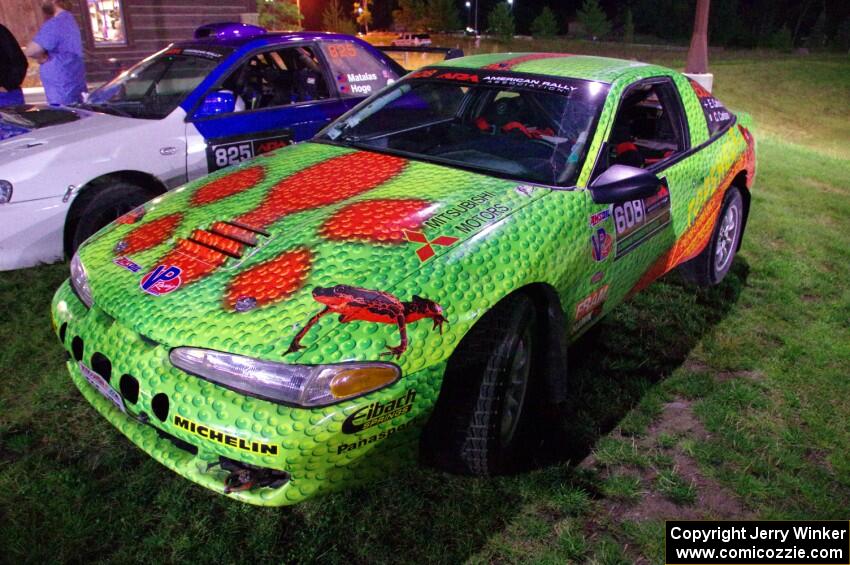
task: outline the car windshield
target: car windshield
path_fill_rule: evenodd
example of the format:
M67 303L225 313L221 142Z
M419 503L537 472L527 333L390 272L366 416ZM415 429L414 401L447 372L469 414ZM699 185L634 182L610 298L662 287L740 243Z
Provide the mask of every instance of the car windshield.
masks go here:
M609 86L589 81L480 70L427 69L418 72L361 104L332 124L317 136L318 141L383 152L396 153L412 158L456 166L523 181L562 186L574 184Z
M228 52L218 47L214 50L206 47L202 49L178 48L171 47L142 61L92 92L83 103L78 105L82 107L133 118L160 119L171 113L200 83L221 61Z

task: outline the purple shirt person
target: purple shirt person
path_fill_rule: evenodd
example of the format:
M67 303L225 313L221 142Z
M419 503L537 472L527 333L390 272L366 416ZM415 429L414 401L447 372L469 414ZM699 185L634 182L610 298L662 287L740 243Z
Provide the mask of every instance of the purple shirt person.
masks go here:
M24 104L24 98L20 87L26 73L27 61L18 43L10 31L0 23L0 107Z
M69 0L48 0L42 6L44 13L52 16L42 26L33 40L26 48L26 54L40 62L40 74L48 104L70 104L82 101L82 94L86 92L85 71L81 36L75 18L67 9L70 5Z

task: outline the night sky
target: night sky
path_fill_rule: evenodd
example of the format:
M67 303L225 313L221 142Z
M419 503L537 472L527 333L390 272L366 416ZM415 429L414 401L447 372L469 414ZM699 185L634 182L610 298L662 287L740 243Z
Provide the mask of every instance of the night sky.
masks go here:
M813 27L819 15L825 9L827 33L833 37L839 25L850 26L850 0L805 1L795 0L714 0L711 7L714 30L728 22L727 28L737 28L736 38L715 34L715 38L724 43L746 45L749 38L768 35L783 26L793 30L799 29L802 37ZM663 39L677 36L679 40L686 40L691 26L695 0L599 0L617 28L625 6L632 6L638 33L650 33ZM528 34L531 21L547 4L556 12L562 31L566 31L566 22L575 20L575 15L584 0L513 0L518 34ZM374 21L372 28L389 29L392 24L392 11L397 5L397 0L370 0ZM309 29L321 29L321 14L329 0L300 0L306 19L305 26ZM479 0L479 29L486 29L486 16L497 2L505 0ZM455 0L464 26L470 23L467 17L469 13L464 6L464 0ZM674 26L676 33L666 33L666 29L653 29L667 24ZM354 0L340 0L345 9L351 9ZM676 19L672 11L678 12Z
M581 0L515 0L515 11L520 32L524 31L536 15L541 11L543 6L548 4L559 16L562 22L569 18L573 17L576 11L581 4ZM375 0L371 3L375 27L386 29L392 24L392 11L396 6L395 0ZM321 29L321 14L328 0L301 0L302 9L306 19L305 27L312 29ZM480 0L479 13L479 26L484 27L486 20L486 15L499 0ZM457 0L458 13L465 15L466 11L463 0ZM348 7L352 5L353 1L342 0L341 5ZM613 1L612 6L618 2ZM608 4L603 1L603 5Z

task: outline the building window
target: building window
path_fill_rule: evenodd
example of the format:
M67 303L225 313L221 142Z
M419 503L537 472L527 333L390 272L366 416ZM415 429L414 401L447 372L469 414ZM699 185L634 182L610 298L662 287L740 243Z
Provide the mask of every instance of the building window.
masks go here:
M87 0L89 20L95 47L103 47L117 45L126 45L126 29L122 9L121 0Z

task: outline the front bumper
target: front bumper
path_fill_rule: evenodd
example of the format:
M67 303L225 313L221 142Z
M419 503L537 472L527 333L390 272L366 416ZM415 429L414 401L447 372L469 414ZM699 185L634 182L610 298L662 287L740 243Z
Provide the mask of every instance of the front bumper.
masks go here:
M139 335L96 307L89 310L77 299L66 280L57 292L53 302L54 325L71 358L67 364L72 379L86 399L108 420L150 456L182 476L219 493L225 493L225 477L229 474L218 465L220 458L288 473L289 479L284 484L226 493L241 501L264 506L278 506L296 503L315 494L383 478L389 468L412 462L416 454L421 427L436 400L444 365L407 375L392 386L369 395L324 408L307 409L284 406L242 395L178 370L168 360L168 347ZM377 403L387 406L389 402L412 398L410 408L393 411L392 418L375 419L375 424L352 435L342 432L343 422L355 412ZM121 395L126 413L92 386L82 374L80 363L109 373L108 386ZM136 395L131 387L120 386L129 376L138 383ZM104 370L104 359L108 359L110 371ZM167 407L163 414L163 396Z
M30 267L43 263L51 263L62 259L64 253L63 242L65 220L69 204L62 202L62 196L29 201L0 204L0 271Z

